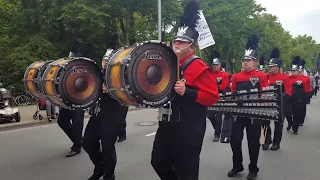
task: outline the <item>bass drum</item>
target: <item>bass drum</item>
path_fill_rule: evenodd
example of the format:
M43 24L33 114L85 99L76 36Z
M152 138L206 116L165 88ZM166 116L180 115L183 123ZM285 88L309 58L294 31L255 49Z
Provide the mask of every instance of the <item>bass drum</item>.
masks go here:
M124 105L133 105L139 107L160 107L167 103L174 98L175 93L173 88L177 80L177 58L172 49L165 44L159 41L151 41L138 44L118 50L115 54L113 54L107 64L105 77L107 90L111 96Z
M50 64L45 71L43 75L41 84L43 88L43 91L47 99L48 100L57 106L72 110L77 109L86 109L91 107L98 101L101 96L102 92L102 86L103 80L100 68L93 60L86 58L81 57L75 58L60 59Z
M45 98L45 97L42 90L41 83L41 78L42 76L44 71L50 62L53 62L51 61L39 61L30 65L27 69L24 76L24 84L25 88L28 93L36 98Z

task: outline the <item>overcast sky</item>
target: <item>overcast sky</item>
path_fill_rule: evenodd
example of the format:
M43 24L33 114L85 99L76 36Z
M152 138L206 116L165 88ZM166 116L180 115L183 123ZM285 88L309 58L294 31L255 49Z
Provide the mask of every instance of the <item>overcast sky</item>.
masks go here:
M267 12L277 16L280 22L283 26L285 30L290 32L294 37L306 34L311 36L320 44L320 0L302 0L304 1L298 0L255 0L259 3L264 7L267 8Z

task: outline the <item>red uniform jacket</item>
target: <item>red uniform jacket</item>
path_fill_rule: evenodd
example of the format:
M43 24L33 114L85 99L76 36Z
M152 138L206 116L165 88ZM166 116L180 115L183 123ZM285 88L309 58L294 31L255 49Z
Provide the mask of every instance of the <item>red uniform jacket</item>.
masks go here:
M282 85L284 88L283 93L284 91L287 95L291 96L292 94L292 82L291 84L290 76L289 76L285 74L283 74L279 72L280 73L274 74L269 74L269 81L270 85L277 85L277 82L282 83Z
M253 69L254 70L248 71L250 72L243 71L233 75L232 80L231 92L232 91L241 90L245 90L249 91L251 89L257 88L261 91L263 87L265 87L269 86L268 79L266 75L266 74L257 71Z
M229 74L223 71L213 71L214 78L216 79L216 84L218 85L218 89L219 93L221 93L225 91L230 89L230 79L229 81L230 76Z
M310 92L310 80L304 76L291 76L290 79L291 79L292 87L292 97L295 98L299 99L301 98L305 98L307 97L309 92Z
M195 102L202 105L207 106L211 106L217 102L220 98L218 92L218 90L215 77L214 78L212 69L207 66L201 59L192 61L184 72L183 76L185 79L186 90L184 96L186 96L195 99ZM190 57L194 55L193 53L192 53L187 56L181 59L180 62L180 66Z

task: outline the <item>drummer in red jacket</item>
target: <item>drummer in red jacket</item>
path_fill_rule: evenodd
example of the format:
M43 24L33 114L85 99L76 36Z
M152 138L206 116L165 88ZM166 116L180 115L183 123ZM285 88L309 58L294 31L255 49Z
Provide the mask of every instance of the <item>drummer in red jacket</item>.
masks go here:
M198 180L199 176L199 169L200 153L202 148L202 144L206 128L206 119L207 107L212 105L219 100L218 90L211 69L198 57L194 55L195 45L199 35L195 28L195 18L189 16L193 14L197 15L199 8L199 4L195 1L189 1L186 8L184 16L181 22L182 26L179 29L177 34L173 39L173 49L180 59L181 80L177 81L174 88L177 95L171 103L171 108L167 106L159 109L159 127L157 131L153 146L151 163L154 169L160 178L168 180L170 179L175 180L179 179L186 180ZM169 114L170 110L173 113Z

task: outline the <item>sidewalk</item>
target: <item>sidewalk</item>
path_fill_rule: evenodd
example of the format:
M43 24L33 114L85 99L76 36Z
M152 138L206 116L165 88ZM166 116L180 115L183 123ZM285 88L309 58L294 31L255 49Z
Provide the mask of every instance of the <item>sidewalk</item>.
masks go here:
M26 127L42 125L52 123L56 123L56 120L52 120L52 122L49 122L47 119L45 110L40 111L40 114L43 116L43 120L36 119L35 121L33 118L33 116L37 110L37 106L35 105L30 105L26 106L19 106L15 108L18 108L21 115L21 121L19 122L12 121L6 122L2 122L0 125L0 131L8 130ZM129 106L129 111L139 110L140 109L133 106ZM89 115L86 111L85 116L85 118L89 118ZM57 107L57 111L58 113L58 109Z

